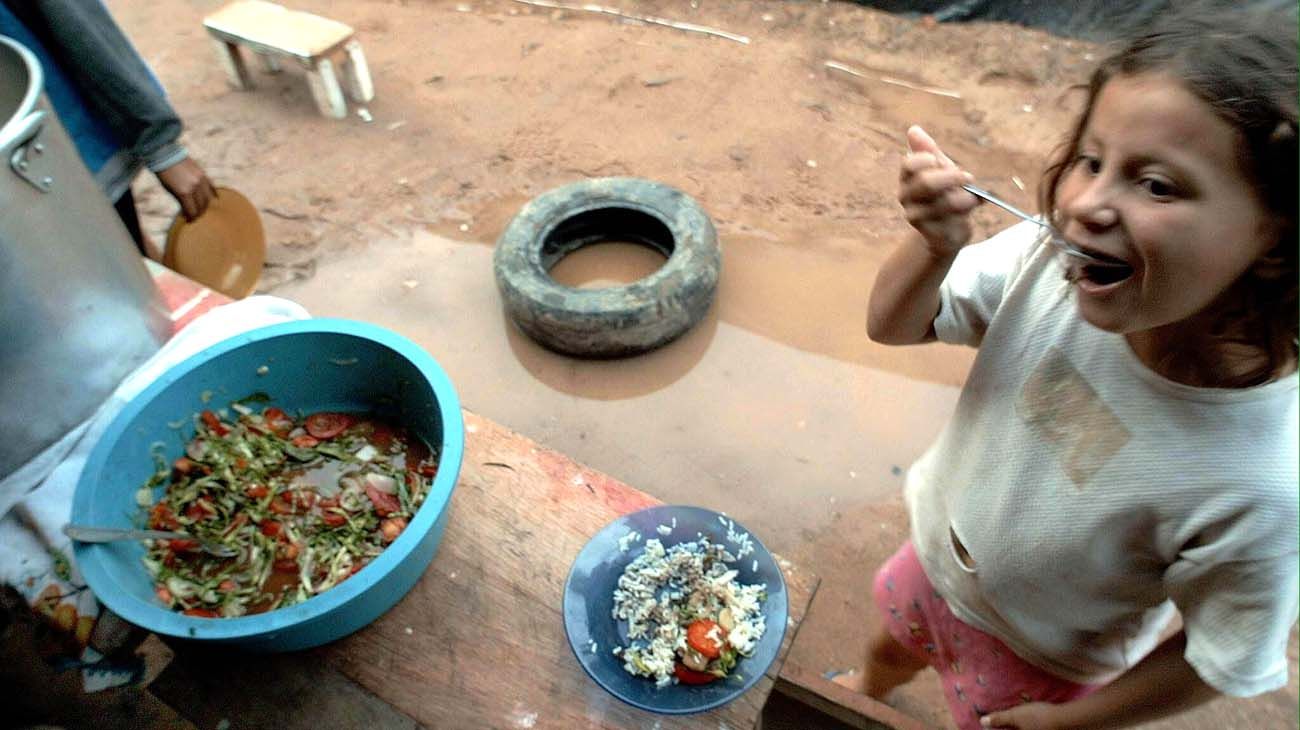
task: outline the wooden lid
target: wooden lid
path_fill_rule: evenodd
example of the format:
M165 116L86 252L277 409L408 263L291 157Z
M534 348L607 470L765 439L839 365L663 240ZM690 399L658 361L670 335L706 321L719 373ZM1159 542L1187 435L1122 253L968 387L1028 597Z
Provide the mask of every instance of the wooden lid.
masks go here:
M214 290L236 299L245 297L254 290L263 268L266 246L264 230L257 210L247 198L231 188L219 187L215 198L201 217L191 222L178 215L168 233L163 260L164 265Z

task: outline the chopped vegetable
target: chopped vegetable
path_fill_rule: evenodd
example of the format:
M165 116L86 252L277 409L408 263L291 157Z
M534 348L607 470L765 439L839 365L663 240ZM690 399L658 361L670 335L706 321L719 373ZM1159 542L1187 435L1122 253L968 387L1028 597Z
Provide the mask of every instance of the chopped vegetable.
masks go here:
M694 650L707 659L715 659L719 657L724 646L722 630L718 623L707 619L697 619L687 627L687 642L690 648Z
M313 414L307 417L305 423L305 428L310 435L318 439L332 439L344 431L350 425L351 420L347 415L339 413L322 412Z
M715 675L707 672L697 671L689 668L680 662L674 665L674 674L682 684L695 685L700 685L707 684L718 678Z
M279 408L267 407L259 413L249 405L262 399L246 398L225 410L205 409L194 419L195 433L185 446L185 455L169 463L160 459L158 470L136 494L151 528L186 532L196 539L152 540L143 561L155 580L158 600L165 606L193 617L211 618L241 616L295 604L340 583L369 563L406 529L428 493L429 481L422 475L421 465L432 464L436 472L437 454L403 432L364 416L338 413L318 413L298 422ZM237 556L223 559L198 550L199 539L233 548ZM156 504L152 494L166 487Z

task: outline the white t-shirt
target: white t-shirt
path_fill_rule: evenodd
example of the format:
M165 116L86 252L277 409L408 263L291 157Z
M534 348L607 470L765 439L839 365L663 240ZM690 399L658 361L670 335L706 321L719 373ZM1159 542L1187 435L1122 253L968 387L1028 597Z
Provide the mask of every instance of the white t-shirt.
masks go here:
M941 289L942 305L934 324L939 340L980 347L952 419L934 445L910 470L906 488L914 543L929 579L960 619L1002 640L1024 659L1066 679L1088 683L1106 682L1144 658L1178 607L1188 639L1186 658L1206 682L1228 695L1247 696L1279 688L1287 679L1286 643L1297 613L1300 572L1298 561L1298 404L1296 375L1250 389L1199 389L1166 380L1143 365L1121 336L1094 328L1080 317L1057 253L1037 242L1038 226L1026 222L961 251Z

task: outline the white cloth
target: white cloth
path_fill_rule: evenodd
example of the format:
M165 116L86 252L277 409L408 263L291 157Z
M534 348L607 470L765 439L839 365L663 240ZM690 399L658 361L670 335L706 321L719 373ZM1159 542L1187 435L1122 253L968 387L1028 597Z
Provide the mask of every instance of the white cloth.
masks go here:
M1097 329L1080 318L1057 253L1037 242L1037 226L1027 222L961 251L943 285L935 330L940 340L980 347L952 420L934 445L910 470L906 490L915 547L930 580L960 619L1002 640L1024 659L1060 676L1087 684L1107 681L1144 658L1178 607L1189 642L1185 656L1205 681L1226 694L1246 696L1279 688L1287 679L1286 643L1298 613L1298 416L1296 375L1250 389L1198 389L1166 380L1140 363L1122 336Z
M268 325L309 318L307 310L292 301L260 295L218 307L196 319L165 344L158 352L125 379L93 416L32 461L0 482L0 581L14 586L36 610L50 617L56 625L74 633L84 647L101 609L72 562L71 542L60 530L68 522L76 484L91 450L118 412L131 400L173 366L195 354L237 334ZM95 663L99 655L87 646L81 658L87 692L123 682L105 678L106 670Z

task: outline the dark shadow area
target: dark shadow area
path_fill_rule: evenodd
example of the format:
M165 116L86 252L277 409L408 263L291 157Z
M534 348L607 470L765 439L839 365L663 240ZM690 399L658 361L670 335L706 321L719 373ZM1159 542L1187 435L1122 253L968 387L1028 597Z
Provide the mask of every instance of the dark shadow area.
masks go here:
M1186 5L1186 0L1132 0L1125 2L1110 0L1077 0L1073 2L1044 2L1040 0L853 0L859 4L894 13L931 16L938 22L1003 21L1046 30L1058 35L1097 41L1111 40L1133 27L1147 22L1165 10ZM1208 8L1231 7L1271 8L1294 7L1294 0L1206 0L1202 3Z

